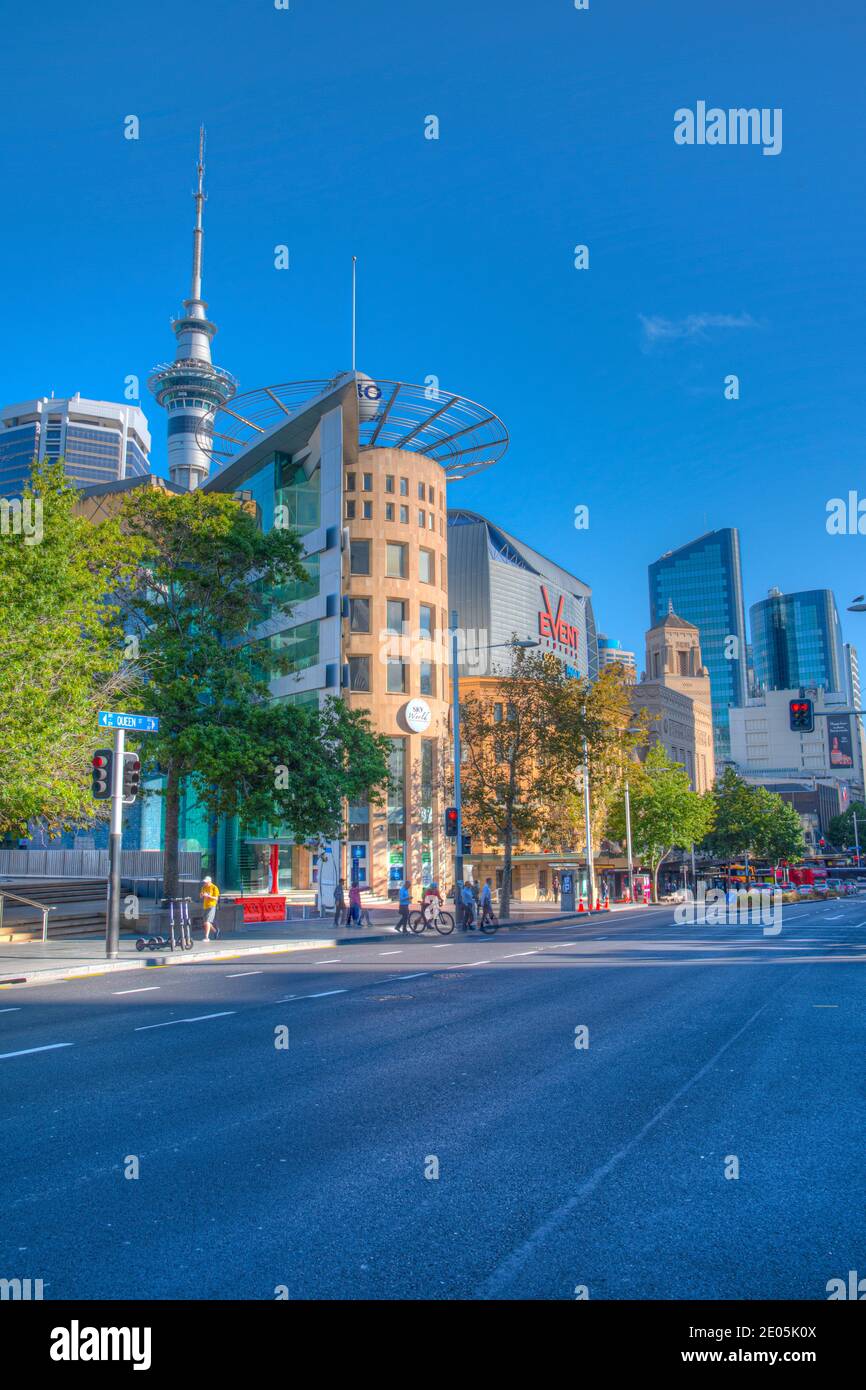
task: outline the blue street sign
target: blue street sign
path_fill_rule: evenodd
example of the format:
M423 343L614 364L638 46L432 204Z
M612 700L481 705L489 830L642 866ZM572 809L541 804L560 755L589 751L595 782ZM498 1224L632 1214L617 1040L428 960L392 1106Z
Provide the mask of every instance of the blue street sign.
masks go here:
M100 728L120 729L138 732L157 732L159 728L159 717L118 712L99 711L98 722Z

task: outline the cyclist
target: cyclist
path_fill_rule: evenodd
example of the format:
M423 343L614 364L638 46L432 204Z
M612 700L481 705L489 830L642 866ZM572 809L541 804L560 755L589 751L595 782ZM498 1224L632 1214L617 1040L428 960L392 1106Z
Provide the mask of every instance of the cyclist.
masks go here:
M436 882L432 882L425 888L422 900L422 915L426 929L437 918L442 905L442 897Z

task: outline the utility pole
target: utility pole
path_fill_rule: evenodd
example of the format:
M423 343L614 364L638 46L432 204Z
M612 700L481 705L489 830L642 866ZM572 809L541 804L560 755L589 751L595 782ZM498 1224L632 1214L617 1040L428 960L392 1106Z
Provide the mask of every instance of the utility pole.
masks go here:
M590 788L588 754L588 742L584 735L583 740L583 767L584 801L588 887L588 905L591 910L595 907L595 886L593 870L593 851L590 806Z
M629 781L626 777L624 788L625 814L626 826L628 875L630 903L634 904L635 898L631 818Z
M459 890L463 880L463 837L462 814L460 718L459 693L458 615L456 610L451 610L452 646L452 720L454 775L454 804L457 814L457 832L455 842L455 885L459 900Z
M852 809L852 813L854 830L856 857L857 866L860 867L860 855L859 840L858 825L856 811Z
M120 900L121 894L121 858L125 729L115 727L109 845L109 889L106 928L106 957L111 960L117 959L119 951Z

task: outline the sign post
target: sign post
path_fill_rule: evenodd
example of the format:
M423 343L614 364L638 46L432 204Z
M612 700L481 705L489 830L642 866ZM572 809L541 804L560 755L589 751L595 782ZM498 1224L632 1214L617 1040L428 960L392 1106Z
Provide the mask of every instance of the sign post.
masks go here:
M125 731L158 732L160 720L156 717L104 711L97 714L99 727L114 729L115 733L112 778L109 847L109 873L106 930L106 957L111 960L117 959L119 951L119 933L121 886L121 859Z

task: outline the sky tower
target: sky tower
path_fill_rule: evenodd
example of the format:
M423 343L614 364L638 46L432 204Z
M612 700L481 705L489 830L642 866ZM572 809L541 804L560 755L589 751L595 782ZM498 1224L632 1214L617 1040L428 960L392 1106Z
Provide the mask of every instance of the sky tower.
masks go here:
M210 416L234 394L238 383L230 373L212 364L211 344L217 326L207 318L207 304L202 299L202 264L204 185L204 130L201 126L196 190L194 197L196 207L190 297L184 301L184 314L172 322L177 342L175 361L155 367L149 379L149 389L168 413L168 461L171 480L182 488L193 491L207 478L211 458L198 441L210 434L204 418Z

